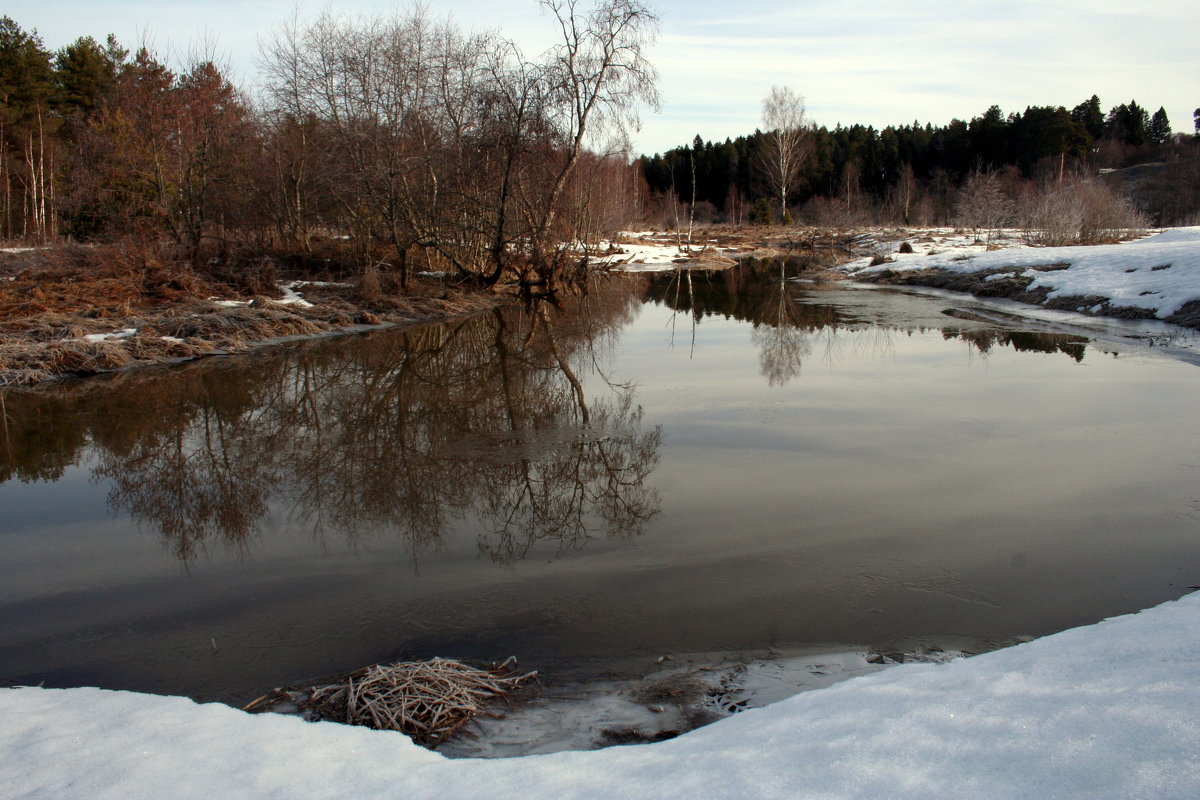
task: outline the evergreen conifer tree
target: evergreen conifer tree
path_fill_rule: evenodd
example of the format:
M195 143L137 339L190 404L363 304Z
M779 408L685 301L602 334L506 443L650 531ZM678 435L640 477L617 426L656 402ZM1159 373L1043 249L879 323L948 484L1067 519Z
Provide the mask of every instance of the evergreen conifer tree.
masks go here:
M1172 133L1170 124L1164 107L1160 107L1153 115L1151 119L1149 131L1150 140L1158 144L1165 144L1170 138Z
M1097 95L1093 95L1090 99L1076 106L1071 112L1072 120L1083 127L1091 137L1093 141L1100 138L1104 135L1105 123L1104 115L1101 109L1100 100Z
M84 36L62 49L55 55L54 76L57 87L55 104L64 115L85 114L93 110L104 96L114 90L119 63L117 59L124 56L113 37L109 38L107 49L98 44L91 36Z

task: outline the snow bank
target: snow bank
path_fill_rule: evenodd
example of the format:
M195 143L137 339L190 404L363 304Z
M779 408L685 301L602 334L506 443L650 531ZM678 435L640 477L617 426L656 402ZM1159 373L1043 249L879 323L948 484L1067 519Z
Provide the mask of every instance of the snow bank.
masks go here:
M1021 275L1034 279L1029 289L1048 288L1050 298L1069 296L1106 296L1112 306L1130 306L1152 310L1161 319L1176 313L1187 302L1200 299L1200 227L1172 229L1141 240L1113 245L1040 248L1024 247L965 254L957 249L932 255L894 254L894 262L871 267L863 261L846 265L857 274L867 274L884 270L907 271L933 268L962 273L1002 270L1022 270Z
M1148 611L1069 631L1002 651L943 664L907 664L753 710L660 744L499 760L449 760L414 746L405 736L271 715L252 716L221 705L198 705L186 699L87 689L55 690L28 688L0 691L0 792L11 798L243 797L266 798L533 798L932 798L1194 798L1200 796L1200 658L1200 593Z

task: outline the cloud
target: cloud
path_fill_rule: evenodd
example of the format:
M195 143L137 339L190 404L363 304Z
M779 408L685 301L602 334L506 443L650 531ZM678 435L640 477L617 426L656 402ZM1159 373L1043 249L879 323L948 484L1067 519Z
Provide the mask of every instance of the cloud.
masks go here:
M1161 0L1135 7L1110 0L934 0L913 4L865 0L761 0L745 10L724 0L664 0L655 4L663 22L662 36L650 54L660 71L664 103L662 115L644 115L645 127L635 138L636 146L653 152L688 142L697 133L714 140L751 132L758 123L761 99L772 85L787 85L806 96L811 115L821 124L901 124L917 119L938 124L979 114L994 103L1011 112L1032 104L1071 106L1097 93L1106 108L1134 98L1153 109L1163 104L1178 130L1191 130L1191 112L1200 101L1195 75L1200 74L1200 52L1193 41L1200 26L1200 10L1194 2ZM179 58L207 35L228 56L236 76L248 81L254 74L258 40L292 15L293 0L185 3L103 0L11 0L4 11L28 29L36 26L53 49L84 35L102 37L111 30L128 46L147 34L158 47ZM438 15L449 13L465 28L500 28L532 57L554 43L555 23L533 0L442 0L431 10ZM384 13L407 6L394 0L360 0L336 7L348 13ZM317 14L324 6L312 0L301 5L302 14Z

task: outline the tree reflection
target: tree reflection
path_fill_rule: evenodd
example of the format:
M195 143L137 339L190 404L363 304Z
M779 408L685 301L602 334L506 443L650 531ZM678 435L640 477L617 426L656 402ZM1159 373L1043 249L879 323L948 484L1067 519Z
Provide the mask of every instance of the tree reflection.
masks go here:
M791 279L810 265L806 262L795 259L748 259L733 267L717 271L679 270L650 282L648 297L680 312L689 312L694 326L710 315L747 321L752 324L752 339L759 352L760 371L770 386L781 386L800 376L804 361L812 354L814 334L826 334L826 345L831 344L841 323L840 317L832 306L796 302L796 297L803 289Z
M1063 353L1078 363L1083 361L1089 339L1082 336L1047 332L1009 331L986 328L977 330L943 329L944 338L959 338L969 343L985 357L997 346L1008 346L1019 352Z
M850 315L839 306L801 298L808 290L793 279L809 264L787 259L749 259L723 271L679 270L650 279L646 297L691 318L694 347L695 327L708 317L717 316L752 323L752 341L758 349L760 370L771 387L782 386L799 377L806 360L817 350L831 363L837 357L845 333L853 330L855 345L881 354L891 350L893 333L925 331L927 327L897 325L880 316L856 310ZM1084 356L1088 338L1073 335L999 328L991 319L958 309L947 309L943 313L964 323L950 327L936 326L945 338L960 338L985 356L996 346L1008 346L1019 352L1063 353L1079 362Z
M800 375L804 359L811 354L810 329L801 326L797 309L801 306L793 301L788 290L795 284L790 284L787 278L784 260L779 260L778 277L769 281L763 304L759 313L763 321L754 323L752 340L759 349L760 371L772 387L784 385Z
M244 549L270 517L312 531L321 541L332 534L352 542L369 535L402 536L415 557L441 545L453 527L476 531L480 553L508 563L543 547L559 553L598 537L636 536L659 511L659 497L646 482L658 463L661 430L645 430L630 387L605 381L602 366L611 353L612 331L628 321L639 303L637 286L617 278L564 301L562 308L505 309L448 324L310 344L299 353L263 353L252 359L194 365L176 373L140 380L129 376L81 391L13 397L73 434L59 439L95 443L94 477L110 482L109 505L158 531L180 559L192 559L211 541ZM38 475L29 463L14 474ZM15 418L28 419L24 405Z

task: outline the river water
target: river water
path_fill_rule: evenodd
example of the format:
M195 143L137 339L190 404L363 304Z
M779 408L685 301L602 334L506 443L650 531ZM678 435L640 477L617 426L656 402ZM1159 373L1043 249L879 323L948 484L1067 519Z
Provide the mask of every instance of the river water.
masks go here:
M849 287L819 289L788 280L771 264L729 270L614 279L557 308L508 309L431 327L385 330L0 396L0 682L133 689L242 704L271 687L401 658L520 659L524 666L579 679L637 670L673 653L752 652L799 647L986 650L1174 599L1200 583L1200 369L1153 348L958 298Z

